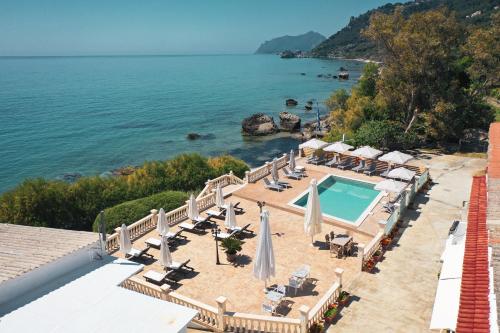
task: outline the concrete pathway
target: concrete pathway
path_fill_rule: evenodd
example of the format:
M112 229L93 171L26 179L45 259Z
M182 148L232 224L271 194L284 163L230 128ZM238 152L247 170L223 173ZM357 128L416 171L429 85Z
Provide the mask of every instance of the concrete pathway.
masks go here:
M428 193L418 195L415 202L415 210L408 210L396 245L385 253L384 259L376 265L378 270L375 274L363 273L346 289L355 295L350 305L342 310L337 322L327 332L428 332L437 283L437 276L441 265L439 261L451 222L455 219L460 219L465 210L462 209L463 201L468 201L472 175L486 166L486 160L442 155L444 156L424 156L423 162L429 167L434 184Z

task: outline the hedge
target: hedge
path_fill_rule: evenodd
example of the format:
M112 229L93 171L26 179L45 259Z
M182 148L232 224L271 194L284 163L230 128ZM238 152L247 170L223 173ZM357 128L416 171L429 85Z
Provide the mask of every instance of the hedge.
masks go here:
M139 199L128 201L106 209L104 211L106 230L109 234L114 233L114 229L120 226L124 223L127 225L131 224L150 214L150 210L163 208L167 212L184 205L189 196L186 193L177 191L166 191ZM93 224L93 230L98 231L99 216L98 215Z

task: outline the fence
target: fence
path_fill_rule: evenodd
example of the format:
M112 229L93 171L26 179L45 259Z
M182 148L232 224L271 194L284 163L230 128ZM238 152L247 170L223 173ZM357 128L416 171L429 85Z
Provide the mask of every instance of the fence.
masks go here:
M329 309L327 308L336 301L340 295L341 288L341 284L339 282L335 282L331 287L325 294L311 310L308 316L308 327L310 327L313 323L321 321L325 312Z
M428 182L429 178L429 171L428 169L424 169L426 170L418 177L417 182L417 191L420 191L424 185Z
M238 177L234 175L232 171L230 171L229 174L225 174L221 176L211 180L208 180L205 187L199 194L197 198L201 198L211 193L219 185L223 187L230 185L243 185L245 182L241 179Z
M245 181L248 183L253 183L271 174L272 163L268 162L267 162L262 166L257 168L251 171L247 171L245 175ZM289 156L285 153L282 157L276 159L277 167L279 169L287 165L288 160L287 156Z

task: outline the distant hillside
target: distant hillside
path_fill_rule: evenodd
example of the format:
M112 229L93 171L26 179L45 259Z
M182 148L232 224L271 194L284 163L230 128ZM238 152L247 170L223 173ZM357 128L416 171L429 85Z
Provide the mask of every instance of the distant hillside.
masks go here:
M322 42L326 40L326 37L316 32L311 31L304 34L296 36L284 36L273 39L265 42L260 45L256 52L258 54L274 54L282 52L286 50L297 51L309 51Z
M360 32L368 26L370 16L375 12L392 13L397 5L404 6L404 14L408 16L414 13L438 8L444 6L455 12L459 20L472 25L483 25L488 23L491 15L495 7L500 5L500 0L421 0L404 3L388 4L367 12L357 17L351 17L348 25L327 39L312 50L312 55L316 57L335 57L352 58L379 59L380 57L374 44L361 36Z

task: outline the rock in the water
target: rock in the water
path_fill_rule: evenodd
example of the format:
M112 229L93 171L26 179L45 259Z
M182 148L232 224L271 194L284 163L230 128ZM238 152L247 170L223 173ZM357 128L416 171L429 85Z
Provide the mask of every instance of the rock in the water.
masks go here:
M317 77L319 78L323 77L323 74L318 74Z
M286 102L286 106L294 106L298 105L298 101L297 101L293 99L287 99Z
M311 111L312 109L312 105L307 104L306 103L305 108L307 111Z
M195 140L200 138L201 136L200 134L196 133L190 133L188 134L187 135L187 139L190 140Z
M111 171L114 177L115 176L124 176L129 175L135 172L136 168L137 167L131 166L124 166L126 167L121 167L113 170Z
M278 132L279 130L277 126L274 121L273 117L271 117L262 113L258 113L246 118L242 122L242 134L244 135L257 136L274 134Z
M301 75L304 76L307 74L303 72L302 71Z
M308 100L307 103L309 105L313 105L313 100Z
M287 112L280 112L279 116L280 120L280 130L286 131L290 132L299 131L301 126L301 121L300 117L294 114Z

